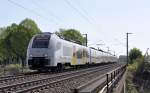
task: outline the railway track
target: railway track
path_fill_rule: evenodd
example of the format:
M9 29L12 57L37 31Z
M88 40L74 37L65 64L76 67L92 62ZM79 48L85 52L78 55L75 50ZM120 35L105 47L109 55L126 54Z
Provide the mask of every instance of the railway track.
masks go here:
M10 84L11 83L4 84L1 86L0 87L0 92L3 93L9 93L7 92L14 93L21 93L28 92L30 93L32 90L32 93L37 92L45 91L42 93L50 93L51 90L52 92L53 93L70 93L72 89L87 82L89 80L96 77L97 76L101 74L105 73L113 68L120 66L119 64L110 64L110 65L98 67L91 68L85 69L74 71L67 72L54 74L49 75L45 76L40 75L38 78L29 78L21 82L17 82ZM16 80L18 80L17 78Z
M42 73L24 73L26 74L13 75L2 77L0 77L0 86L12 84L19 81L21 82L25 80L28 80L34 78L32 79L36 78L40 78L40 76L43 76L41 75L46 76L48 76L46 74Z
M12 75L0 76L0 80L1 79L11 78L19 76L28 75L39 74L39 72L38 72L34 71L36 72L31 72L21 73L16 75Z
M49 73L51 72L47 73L43 73L35 72L31 72L29 73L23 73L18 75L14 75L4 76L0 77L0 87L3 86L12 84L16 82L20 82L18 81L23 82L24 80L24 83L27 79L27 81L31 79L36 79L45 77L49 77L51 74L54 75L58 73L59 73L61 72ZM73 71L74 71L74 69L70 69L68 70L66 69L62 72ZM80 70L81 69L81 70L86 68L81 68L77 70Z
M113 68L116 68L116 66L110 66L108 67L103 67L105 68L94 70L96 71L87 72L83 74L72 76L71 76L67 78L63 78L63 79L48 83L49 84L45 84L29 88L22 91L18 91L17 93L27 92L30 93L35 93L33 92L38 93L69 93L74 92L71 90L85 83L98 76L99 75L106 73L104 72L107 71L106 72ZM104 69L105 71L103 71Z

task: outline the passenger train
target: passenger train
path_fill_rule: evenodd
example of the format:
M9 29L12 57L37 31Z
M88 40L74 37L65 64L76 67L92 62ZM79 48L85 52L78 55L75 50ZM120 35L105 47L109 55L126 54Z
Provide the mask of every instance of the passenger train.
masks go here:
M60 70L61 69L65 66L76 66L90 64L108 63L111 62L117 62L118 58L106 52L102 51L92 48L77 44L77 43L72 42L65 40L61 38L55 34L51 33L42 33L34 36L33 36L29 43L27 50L27 56L26 60L27 65L30 69L37 70L49 70L56 69L56 68Z

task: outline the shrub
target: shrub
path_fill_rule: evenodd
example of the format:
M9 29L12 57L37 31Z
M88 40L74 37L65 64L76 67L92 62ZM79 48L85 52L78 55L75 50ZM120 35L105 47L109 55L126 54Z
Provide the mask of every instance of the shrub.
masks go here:
M22 66L19 64L10 64L6 66L5 69L7 71L11 74L18 74L21 70Z
M141 69L143 62L143 58L141 57L139 58L138 58L134 60L133 59L133 64L129 64L127 68L128 70L126 80L127 85L126 83L127 93L139 93L137 89L136 90L137 85L135 84L133 80L135 77L137 73L141 71Z

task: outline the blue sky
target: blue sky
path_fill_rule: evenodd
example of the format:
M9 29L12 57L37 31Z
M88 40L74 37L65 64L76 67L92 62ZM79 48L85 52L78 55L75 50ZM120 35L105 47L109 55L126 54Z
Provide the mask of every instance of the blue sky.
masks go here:
M88 44L92 46L97 47L96 44L105 44L98 47L106 51L108 46L109 47L112 53L114 50L118 55L125 54L126 52L126 32L130 32L134 34L130 35L129 36L129 48L137 47L138 48L145 52L146 50L150 45L150 35L150 0L1 0L0 7L0 27L8 26L12 23L18 23L24 19L26 18L30 18L34 20L38 25L40 29L44 32L53 32L59 30L59 28L63 28L67 29L72 28L79 30L83 34L87 33L89 42ZM22 6L20 7L18 6L13 3L15 3Z

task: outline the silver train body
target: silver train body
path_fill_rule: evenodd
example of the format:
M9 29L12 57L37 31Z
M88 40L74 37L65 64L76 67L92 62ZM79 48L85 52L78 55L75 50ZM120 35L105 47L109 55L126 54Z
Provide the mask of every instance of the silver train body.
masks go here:
M37 69L35 70L43 69L47 69L47 68L51 69L51 68L60 66L65 65L73 66L78 65L92 64L103 63L113 62L117 62L118 58L105 52L99 51L95 49L80 45L66 40L62 39L55 34L47 33L42 33L37 35L36 35L30 40L27 51L27 57L26 61L27 65L30 69Z

